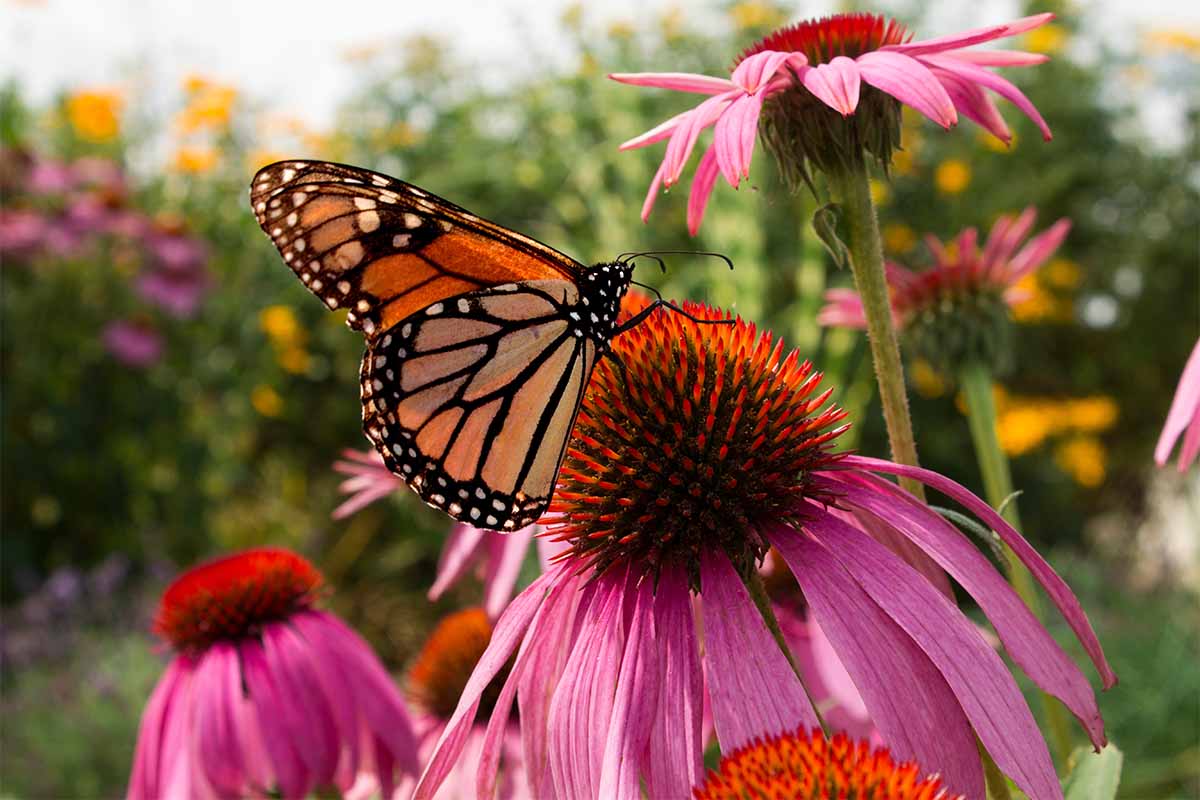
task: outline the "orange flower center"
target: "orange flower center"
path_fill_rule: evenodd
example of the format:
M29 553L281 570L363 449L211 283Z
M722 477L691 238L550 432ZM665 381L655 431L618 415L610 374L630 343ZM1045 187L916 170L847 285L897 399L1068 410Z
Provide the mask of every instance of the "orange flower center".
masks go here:
M444 719L451 716L474 669L489 643L493 627L485 612L479 608L471 608L450 615L443 619L430 635L410 670L408 677L408 690L413 699L428 712ZM482 718L486 719L494 706L505 677L503 671L489 686L481 700Z
M922 770L913 762L896 763L886 748L872 749L868 742L851 740L842 733L827 741L818 729L811 732L800 730L756 741L723 757L717 769L710 772L702 785L693 790L695 800L875 800L962 800L961 795L951 795L938 776L921 777Z
M764 51L797 52L803 53L812 65L829 62L836 56L856 57L888 45L902 44L912 37L904 26L883 16L865 13L836 14L816 20L804 21L775 31L747 49L739 58L739 62L750 56Z
M263 624L285 618L296 611L311 606L315 591L322 583L322 576L307 560L290 551L274 548L261 548L222 558L194 567L175 580L163 595L154 623L154 630L179 650L203 649L216 641L236 639L256 634Z

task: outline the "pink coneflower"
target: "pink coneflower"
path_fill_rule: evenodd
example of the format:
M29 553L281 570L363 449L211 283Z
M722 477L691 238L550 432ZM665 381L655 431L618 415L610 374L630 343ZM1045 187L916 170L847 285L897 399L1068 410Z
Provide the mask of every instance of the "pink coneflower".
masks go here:
M1200 340L1198 340L1185 366L1172 402L1165 425L1155 449L1155 460L1159 466L1165 465L1176 442L1182 433L1184 439L1178 462L1179 472L1185 471L1196 459L1200 451Z
M782 797L800 800L823 800L835 797L841 800L964 800L963 796L950 793L938 776L928 775L914 762L896 763L886 748L872 748L870 743L841 735L826 739L819 730L801 729L755 741L723 757L717 769L709 772L705 782L694 790L694 800L775 800Z
M322 577L305 559L283 549L255 549L213 561L184 572L165 592L155 622L155 629L176 652L143 712L135 760L127 796L132 800L184 797L210 798L275 796L297 798L333 788L345 793L365 772L390 790L398 772L412 774L417 768L416 740L402 699L370 647L335 616L312 606Z
M747 177L761 116L767 141L787 170L807 178L808 160L823 170L860 158L863 150L887 165L898 142L900 104L909 105L946 129L957 123L959 112L1007 143L1012 136L987 89L1015 104L1036 123L1047 140L1051 131L1031 102L1012 84L987 68L1032 65L1047 60L1043 55L1013 51L968 49L974 45L1019 34L1043 25L1054 17L1049 13L930 40L913 41L903 25L879 15L859 13L836 15L783 28L750 47L740 57L729 79L686 73L613 74L610 78L624 83L709 95L707 100L620 146L629 150L669 139L665 157L650 187L641 215L647 219L660 187L669 188L679 180L703 129L714 126L713 142L699 161L688 204L688 228L695 236L718 173L734 188Z
M973 357L991 365L1006 362L1010 308L1027 296L1017 284L1042 266L1062 244L1072 225L1065 217L1027 241L1037 218L1036 208L1028 207L1019 215L999 216L981 247L975 227L962 231L955 240L944 244L931 235L925 240L934 262L924 270L911 270L891 260L886 265L894 323L923 357L942 366L956 366ZM829 289L825 295L827 304L817 316L821 325L866 329L867 323L859 293L851 289Z
M617 798L684 797L701 776L703 686L707 686L717 738L726 753L767 735L818 724L803 689L751 598L759 563L772 545L797 579L811 614L832 643L886 744L898 756L939 772L952 790L977 798L985 792L976 735L997 763L1034 800L1062 797L1047 748L1010 672L972 624L928 578L880 542L881 532L917 546L977 600L1015 664L1075 713L1098 748L1106 741L1095 697L1084 676L979 550L943 517L875 472L900 474L919 480L961 503L1006 540L1047 591L1110 686L1115 680L1094 633L1070 589L1017 532L962 486L929 471L830 451L845 425L812 367L741 319L730 325L699 325L676 313L659 312L612 344L628 375L605 361L593 375L560 478L548 534L565 541L571 549L507 607L419 783L416 797L431 797L456 762L487 686L516 653L489 725L489 743L476 777L485 797L494 782L494 753L514 702L518 705L528 780L535 796ZM692 305L688 313L709 320L725 318L719 311Z
M106 325L102 333L102 339L106 348L117 360L130 367L145 368L151 366L159 361L163 354L164 344L162 335L152 327L142 323L123 320L116 320Z
M521 568L532 544L536 543L538 558L544 568L561 547L544 538L534 538L541 529L537 524L507 534L463 524L455 524L441 550L435 581L428 592L429 600L436 600L467 575L476 574L484 586L484 607L490 618L496 619L512 597ZM343 452L343 459L334 463L334 470L349 476L339 487L349 497L332 512L335 519L341 519L394 492L409 494L403 482L389 471L376 451L359 451L348 449Z

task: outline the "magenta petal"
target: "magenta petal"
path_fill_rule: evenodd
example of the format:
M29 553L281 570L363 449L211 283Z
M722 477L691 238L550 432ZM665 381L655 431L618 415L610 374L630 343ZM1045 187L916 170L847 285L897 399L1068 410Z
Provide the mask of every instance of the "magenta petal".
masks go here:
M642 134L626 141L618 146L618 150L623 151L640 148L669 138L684 120L693 113L694 109L690 109L676 115Z
M186 695L186 690L191 678L191 667L187 657L176 657L171 660L156 686L142 713L132 771L127 792L127 800L155 800L162 794L165 783L163 765L178 757L164 746L168 722Z
M980 66L1003 67L1009 67L1030 66L1044 63L1049 60L1049 56L1043 54L1009 50L990 49L986 50L966 50L943 53L943 55Z
M652 210L662 183L665 166L665 161L658 168L652 180L647 192L641 211L641 218L644 224L648 219Z
M550 580L557 573L548 573L541 576L512 601L497 622L488 646L476 666L464 689L457 706L437 742L414 792L414 800L433 797L461 752L472 727L484 690L504 666L522 638L542 603Z
M1200 433L1192 433L1200 429L1200 356L1200 340L1198 340L1185 365L1169 410L1165 424L1156 446L1154 454L1156 463L1161 466L1167 462L1178 438L1187 428L1189 437L1200 436ZM1179 462L1179 467L1181 471L1187 468L1196 453L1188 451L1186 439L1185 446Z
M658 707L659 683L659 643L654 612L655 581L645 577L636 589L629 630L616 683L616 692L603 753L598 796L615 800L641 800L639 776L642 756L646 749Z
M279 712L292 732L292 743L306 766L311 783L318 786L331 784L338 761L339 751L335 723L330 710L324 702L325 696L310 656L310 648L291 626L277 623L265 625L261 635L265 655L281 699L286 698Z
M702 675L693 609L685 575L677 572L664 572L660 577L655 602L655 624L661 662L659 666L660 687L657 712L649 742L645 775L648 797L652 800L670 800L687 796L704 775L702 759L704 740L702 736L703 700Z
M438 600L448 588L458 582L472 564L476 555L485 539L490 535L498 535L493 532L462 523L453 525L440 553L435 579L427 595L430 600Z
M763 94L759 92L735 100L716 122L713 143L721 173L733 188L737 187L742 177L748 175L759 118L763 103Z
M607 75L610 79L620 83L631 85L705 94L717 94L736 88L735 84L728 79L690 73L616 73Z
M1011 260L1008 265L1009 279L1012 283L1039 267L1056 252L1068 234L1072 226L1071 220L1063 218L1057 221L1051 227L1028 242Z
M1067 621L1098 670L1106 689L1116 685L1117 679L1106 659L1099 641L1076 597L1064 581L1030 544L988 505L964 487L948 478L921 468L896 464L888 461L855 455L845 456L841 463L845 466L913 478L950 497L972 512L993 529L1012 550L1038 581Z
M950 599L954 599L954 592L947 572L920 547L889 524L869 514L854 513L842 515L831 509L831 513L860 528L901 558L920 573L943 594Z
M976 123L994 136L1007 144L1011 142L1012 135L1010 130L991 97L975 83L955 74L939 68L930 69L944 87L959 113Z
M672 135L667 147L664 159L663 181L666 186L670 186L677 182L695 146L701 131L716 122L731 102L742 94L740 90L710 97L690 112Z
M1040 687L1062 701L1082 723L1097 749L1106 743L1104 727L1094 694L1085 677L1068 655L1054 640L1007 582L963 535L940 516L895 485L870 474L855 474L853 484L836 473L826 473L836 481L831 484L850 503L887 522L922 548L950 573L979 604L1015 663Z
M716 161L715 146L710 146L701 160L694 175L689 196L687 211L687 221L689 232L692 236L696 236L703 219L707 203L715 185L718 172Z
M828 63L801 69L799 72L802 83L811 93L831 108L845 116L853 114L857 107L860 91L860 76L857 63L852 59L842 56L837 56Z
M234 797L244 794L248 785L245 772L235 709L241 701L241 678L236 649L229 642L218 642L209 647L200 660L195 671L193 688L195 703L194 734L200 765L213 788L220 795Z
M944 128L948 128L957 122L957 115L952 101L942 85L928 68L915 59L899 53L887 51L873 51L860 56L857 61L862 80L914 108Z
M1061 800L1062 793L1047 746L1016 682L1001 659L949 599L940 594L914 570L861 531L811 506L813 513L803 525L837 560L872 600L908 634L933 663L949 685L984 747L1003 771L1027 794L1040 800Z
M262 644L258 640L246 639L239 644L244 682L262 732L262 739L271 763L278 791L286 798L304 798L312 788L303 759L293 746L292 731L284 712L289 703L278 686Z
M762 617L741 580L725 556L705 553L701 566L701 585L703 601L703 621L706 651L704 664L717 734L723 753L744 745L756 737L775 734L801 726L807 728L820 726L799 681L782 651L768 630Z
M1045 140L1049 141L1052 137L1047 123L1033 104L1016 86L1004 78L984 68L948 57L932 55L920 58L929 65L938 67L991 90L1013 103L1038 126Z
M733 83L748 93L755 93L774 78L781 67L787 62L794 62L796 54L791 52L771 51L761 51L746 58L738 64L731 76Z
M535 524L506 534L492 533L496 538L489 542L490 557L484 581L484 607L489 619L496 619L503 610L512 596L522 565L530 547L533 537L538 529Z
M904 630L867 595L829 550L796 530L782 526L767 534L795 576L814 615L855 684L885 742L899 758L916 760L925 770L941 772L953 790L974 797L984 797L983 773L971 728L949 685L929 658Z
M1040 26L1053 19L1055 15L1050 12L1027 17L1002 25L982 27L946 36L896 45L886 45L881 50L907 53L911 55L944 52L1022 33Z

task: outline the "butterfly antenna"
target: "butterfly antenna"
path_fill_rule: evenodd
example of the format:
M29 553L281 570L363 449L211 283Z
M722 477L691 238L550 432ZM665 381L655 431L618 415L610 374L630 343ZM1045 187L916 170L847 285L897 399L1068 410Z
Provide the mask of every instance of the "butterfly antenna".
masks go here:
M646 290L654 294L654 295L660 302L663 299L661 293L655 288L649 285L637 281L631 280L630 283Z
M625 253L618 256L618 260L624 261L641 257L649 257L656 258L665 273L665 266L657 256L674 254L683 255L694 255L718 258L725 262L732 271L734 267L732 260L727 256L721 253L710 251L665 250L657 250L634 253Z

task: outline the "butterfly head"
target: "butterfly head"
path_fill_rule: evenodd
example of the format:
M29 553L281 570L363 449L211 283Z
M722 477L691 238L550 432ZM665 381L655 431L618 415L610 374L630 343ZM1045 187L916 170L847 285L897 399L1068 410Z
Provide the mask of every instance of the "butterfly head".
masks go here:
M597 263L586 271L579 282L580 301L579 320L582 335L588 336L606 346L615 330L622 300L632 280L633 264L622 261Z

